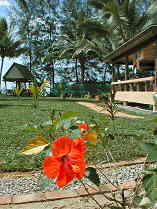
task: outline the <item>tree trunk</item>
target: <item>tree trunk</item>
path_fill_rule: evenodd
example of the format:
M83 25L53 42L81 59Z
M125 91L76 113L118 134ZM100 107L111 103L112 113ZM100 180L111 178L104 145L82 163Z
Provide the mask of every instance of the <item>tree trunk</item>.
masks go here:
M55 82L55 77L54 68L54 64L53 62L51 66L52 66L51 70L52 68L52 86L54 90Z
M55 82L55 78L54 69L54 65L52 62L49 66L49 68L50 68L48 72L50 81L50 94L52 91L53 88L54 90Z
M78 75L78 68L77 57L75 60L75 70L76 82L79 82Z
M79 62L80 60L81 72L81 83L84 83L85 75L85 63L84 59L80 59Z
M1 81L2 77L2 73L4 61L4 57L2 57L1 62L0 75L0 91L1 91L1 83L2 85ZM1 92L0 92L0 93L1 93Z

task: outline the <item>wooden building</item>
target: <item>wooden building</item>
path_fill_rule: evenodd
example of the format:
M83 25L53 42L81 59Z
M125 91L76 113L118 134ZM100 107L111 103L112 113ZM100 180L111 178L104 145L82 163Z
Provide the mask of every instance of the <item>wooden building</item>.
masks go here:
M157 106L152 96L157 92L157 25L151 25L151 26L128 41L122 45L110 54L105 57L105 62L111 63L113 68L112 81L112 91L115 96L115 100L120 101L126 104L129 102L144 104L148 104L153 105L153 110L157 112ZM117 80L115 72L115 65L120 64L125 65L125 80ZM131 78L129 74L131 67L133 72L134 68L136 71L135 76L137 72L145 72L145 75L150 75L145 77L138 77Z
M33 79L32 73L29 70L26 66L16 63L13 63L13 64L8 70L3 77L4 82L6 83L7 81L10 82L16 82L16 87L21 87L21 84L24 83L25 87L27 82L30 83Z

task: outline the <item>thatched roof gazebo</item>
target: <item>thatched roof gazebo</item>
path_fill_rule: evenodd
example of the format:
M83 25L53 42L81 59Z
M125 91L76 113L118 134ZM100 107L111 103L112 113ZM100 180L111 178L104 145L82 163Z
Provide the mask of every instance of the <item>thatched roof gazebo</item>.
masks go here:
M24 83L26 87L26 83L28 82L29 83L33 80L33 76L31 72L29 70L27 66L16 63L13 63L11 67L8 70L3 77L3 79L6 85L7 80L9 82L16 82L16 87L21 87L21 83Z

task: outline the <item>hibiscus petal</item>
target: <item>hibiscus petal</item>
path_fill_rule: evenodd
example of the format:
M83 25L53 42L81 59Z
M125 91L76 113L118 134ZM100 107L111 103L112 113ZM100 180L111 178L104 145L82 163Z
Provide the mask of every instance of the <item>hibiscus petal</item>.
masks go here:
M60 168L60 171L57 179L55 183L59 186L62 187L66 186L74 177L74 173L70 164L64 163L63 162Z
M49 178L56 178L58 176L61 164L60 160L58 160L60 159L54 156L46 156L48 157L44 157L46 158L44 159L42 167L43 167L43 171L44 175L45 175Z
M79 179L83 177L84 175L85 177L85 169L86 165L84 157L84 155L82 155L78 152L72 152L74 153L70 153L70 159L71 165L73 169L73 171L75 175L75 177Z
M60 136L62 137L58 137L52 144L52 152L54 156L62 156L68 154L71 150L72 145L73 141L74 140L70 138L65 136Z
M80 129L89 130L90 129L88 123L86 122L82 122L84 123L80 123L79 126Z
M76 173L76 178L80 179L85 176L85 174L86 164L84 159L82 159L79 161L80 171L79 173Z
M86 151L86 146L84 140L84 138L78 137L80 138L75 138L73 141L73 146L72 144L71 152L74 152L72 153L76 152L76 153L80 152L81 155L84 155Z

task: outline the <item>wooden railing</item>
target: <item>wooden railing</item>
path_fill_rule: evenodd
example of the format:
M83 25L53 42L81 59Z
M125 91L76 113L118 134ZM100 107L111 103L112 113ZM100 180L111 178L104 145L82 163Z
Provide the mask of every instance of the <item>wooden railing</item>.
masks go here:
M148 77L135 79L133 79L122 81L113 82L111 83L113 88L114 88L114 91L153 91L154 89L154 77L152 76Z

